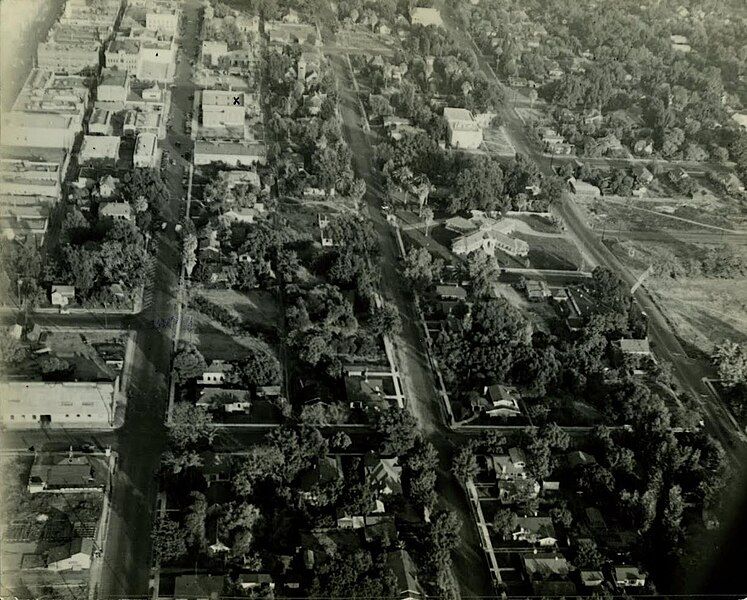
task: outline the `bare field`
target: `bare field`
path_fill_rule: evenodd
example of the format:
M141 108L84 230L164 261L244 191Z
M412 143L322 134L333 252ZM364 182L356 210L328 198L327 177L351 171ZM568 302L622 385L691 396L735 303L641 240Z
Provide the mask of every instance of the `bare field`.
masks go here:
M747 340L747 278L724 279L709 277L679 277L651 276L645 284L655 297L658 304L675 328L679 337L709 354L715 344L727 339L738 341ZM674 258L681 263L698 257L702 252L701 246L679 242L658 244L638 242L626 242L622 244L613 244L611 248L618 258L636 273L641 273L651 265L666 264Z

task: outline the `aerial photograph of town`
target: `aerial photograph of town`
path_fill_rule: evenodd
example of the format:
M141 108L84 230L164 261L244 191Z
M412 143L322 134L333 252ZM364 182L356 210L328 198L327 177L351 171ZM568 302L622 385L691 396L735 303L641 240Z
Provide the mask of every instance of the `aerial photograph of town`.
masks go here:
M0 600L295 600L742 599L747 598L747 173L747 2L743 0L0 0Z

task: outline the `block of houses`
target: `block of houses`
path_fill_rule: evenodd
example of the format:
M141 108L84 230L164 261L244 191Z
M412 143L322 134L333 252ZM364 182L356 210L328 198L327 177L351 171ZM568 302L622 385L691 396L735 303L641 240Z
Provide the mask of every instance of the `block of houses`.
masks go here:
M62 459L41 455L37 455L30 471L27 488L30 493L70 493L103 492L106 487L108 476L108 470L104 461L84 456L68 456Z
M52 306L66 307L71 302L75 301L76 290L74 286L66 285L54 285L51 287L50 298Z
M203 406L212 411L220 411L231 414L236 413L249 413L251 408L251 393L247 390L233 389L222 387L209 387L202 390L196 404L198 406Z
M520 416L521 412L514 390L501 385L496 384L489 386L485 386L482 393L478 397L472 404L473 411L477 412L481 412L491 417L498 417L507 418Z
M402 468L398 463L398 458L380 458L368 455L367 454L364 465L366 480L371 484L373 488L386 495L397 494L402 494L402 488L401 481Z
M545 547L554 546L557 542L556 534L551 517L529 516L524 517L518 517L516 528L511 534L511 538L515 541L520 541Z
M483 143L483 131L468 109L447 107L444 110L443 115L446 121L449 145L454 148L476 149Z
M81 538L79 537L72 540L68 543L50 548L47 552L47 569L55 571L79 571L91 569L91 560L94 548L94 540L90 538Z
M225 382L226 375L233 369L232 364L222 360L213 360L202 374L201 378L197 381L201 385L219 386Z
M614 569L615 583L620 587L641 587L645 586L646 580L646 575L638 567L630 566L615 566Z
M99 205L99 218L111 218L115 220L121 220L132 221L134 217L131 205L126 202L104 202Z

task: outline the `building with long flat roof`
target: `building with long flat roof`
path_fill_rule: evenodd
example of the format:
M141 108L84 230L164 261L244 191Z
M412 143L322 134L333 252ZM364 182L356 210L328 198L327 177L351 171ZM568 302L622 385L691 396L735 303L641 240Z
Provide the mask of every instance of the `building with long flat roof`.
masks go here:
M152 168L156 166L157 154L157 136L152 133L138 133L136 141L136 145L134 153L134 166L141 168Z
M37 64L39 68L54 70L58 72L77 73L87 69L96 69L100 64L100 59L102 43L98 41L62 42L49 41L40 43L37 47Z
M64 114L80 115L81 120L89 102L90 92L86 78L75 75L62 75L49 70L34 68L29 74L11 110L30 112L50 112Z
M233 166L250 166L256 164L265 164L266 160L266 145L259 143L244 144L238 143L216 142L198 141L195 142L194 153L194 164L197 166L206 165L214 163L223 163Z
M74 144L76 136L82 127L82 118L77 115L61 114L42 112L10 111L2 116L2 128L0 132L0 144L4 146L11 146L55 148L70 150Z
M116 400L119 390L119 378L112 381L81 382L13 381L0 382L0 422L4 427L18 429L31 429L47 426L63 425L68 427L85 426L112 427Z
M83 141L79 156L81 163L99 159L116 161L119 155L120 139L118 136L108 135L85 135Z

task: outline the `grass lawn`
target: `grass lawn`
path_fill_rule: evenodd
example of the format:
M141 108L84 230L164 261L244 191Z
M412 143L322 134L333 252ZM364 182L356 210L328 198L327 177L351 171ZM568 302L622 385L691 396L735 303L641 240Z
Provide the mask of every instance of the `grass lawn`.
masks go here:
M529 244L530 248L528 257L531 267L539 269L572 270L577 270L582 262L581 254L572 242L561 238L537 237L516 232L515 237L525 240Z
M280 319L280 306L276 294L266 290L254 290L247 292L241 292L229 289L205 289L200 291L200 294L212 302L227 309L237 316L241 318L243 323L249 325L257 325L260 330L273 329L277 330Z
M261 348L272 353L276 354L267 342L251 335L235 335L220 324L201 313L189 309L185 313L185 319L189 318L192 325L188 330L183 331L182 340L195 344L208 362L212 360L237 360L246 356L251 348Z
M511 218L523 221L529 225L534 230L544 233L559 233L561 232L557 225L549 219L543 216L526 214L520 215L513 215L512 213Z

